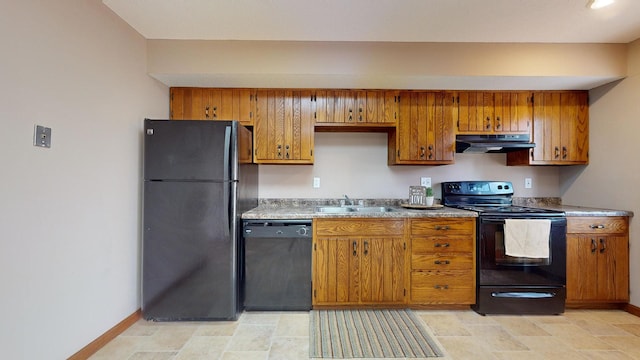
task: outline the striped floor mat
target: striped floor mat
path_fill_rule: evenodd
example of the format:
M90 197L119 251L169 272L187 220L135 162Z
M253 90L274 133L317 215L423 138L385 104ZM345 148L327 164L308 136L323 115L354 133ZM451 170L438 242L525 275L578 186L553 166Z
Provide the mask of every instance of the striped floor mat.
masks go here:
M442 352L424 328L423 324L411 310L405 309L390 310L369 309L365 310L312 310L310 318L310 358L331 358L338 359L361 358L422 358L443 356Z

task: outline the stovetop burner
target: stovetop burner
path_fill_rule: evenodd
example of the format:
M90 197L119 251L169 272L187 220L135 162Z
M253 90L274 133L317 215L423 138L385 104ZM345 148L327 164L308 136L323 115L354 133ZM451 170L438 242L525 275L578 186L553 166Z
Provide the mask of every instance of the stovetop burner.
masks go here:
M477 212L482 216L489 216L493 215L511 217L549 217L564 216L564 213L560 211L530 207L516 206L512 205L513 187L511 182L487 181L466 181L462 182L446 182L442 183L442 196L444 205Z
M564 213L558 211L539 208L516 206L482 206L461 205L457 206L453 206L461 209L478 212L481 215L498 215L521 216L543 216L547 217L552 216L564 216Z

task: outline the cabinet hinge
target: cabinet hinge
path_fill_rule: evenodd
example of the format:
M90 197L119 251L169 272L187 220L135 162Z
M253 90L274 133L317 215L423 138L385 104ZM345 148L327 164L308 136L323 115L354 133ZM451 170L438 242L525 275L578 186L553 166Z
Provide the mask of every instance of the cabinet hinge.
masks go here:
M314 111L314 119L317 119L317 112Z
M313 156L313 150L310 150L310 155Z
M457 125L458 131L460 128L460 124L458 119L457 121Z
M403 247L405 251L406 249L406 243L403 243Z
M253 114L251 111L249 114L250 119L251 118L253 118Z
M533 105L534 101L534 96L536 95L532 94L531 97L531 102Z
M397 156L400 157L400 150L397 151Z
M254 151L255 155L256 157L257 155L257 149Z
M403 289L403 296L406 296L406 289L407 288Z
M315 289L314 288L313 293L314 298L317 297L317 293Z
M314 244L314 250L317 250L317 244Z

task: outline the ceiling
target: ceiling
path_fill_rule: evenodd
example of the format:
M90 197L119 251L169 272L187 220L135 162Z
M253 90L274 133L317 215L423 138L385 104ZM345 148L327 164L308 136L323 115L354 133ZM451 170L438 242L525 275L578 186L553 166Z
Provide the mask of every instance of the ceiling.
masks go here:
M318 41L453 42L579 43L627 43L640 38L640 0L618 0L611 6L595 11L586 7L587 0L312 0L103 0L103 2L147 39L253 40Z

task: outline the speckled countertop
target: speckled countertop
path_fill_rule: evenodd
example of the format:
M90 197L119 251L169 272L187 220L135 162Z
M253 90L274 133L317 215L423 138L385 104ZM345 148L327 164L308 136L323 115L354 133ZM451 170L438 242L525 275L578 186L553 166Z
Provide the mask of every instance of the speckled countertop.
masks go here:
M626 216L633 217L634 213L632 211L609 209L596 208L584 207L568 205L548 205L544 206L538 206L546 209L557 210L565 212L566 216L580 217L585 216Z
M392 209L393 211L373 213L361 213L357 212L343 213L320 213L315 211L316 206L340 206L339 201L334 199L261 199L257 207L242 214L242 219L304 219L333 217L346 218L372 218L370 217L399 218L432 217L478 217L476 212L444 207L437 209L428 209L424 210L408 209L401 206L402 200L394 199L374 199L365 200L364 206L384 206Z
M371 199L365 200L364 206L382 206L389 207L393 211L376 213L361 213L357 212L343 213L320 213L315 211L316 206L340 206L339 200L335 199L260 199L259 206L242 214L242 219L304 219L333 217L348 218L361 218L374 217L397 218L438 217L478 217L476 212L447 207L423 210L408 209L401 206L405 199ZM559 198L514 198L514 205L535 207L563 211L568 216L634 216L632 211L573 206L561 204Z
M631 211L599 208L595 208L561 204L561 200L558 198L523 198L513 197L513 204L521 206L536 207L545 209L556 210L565 212L566 216L572 216L576 217L581 216L626 216L633 217L634 213Z

